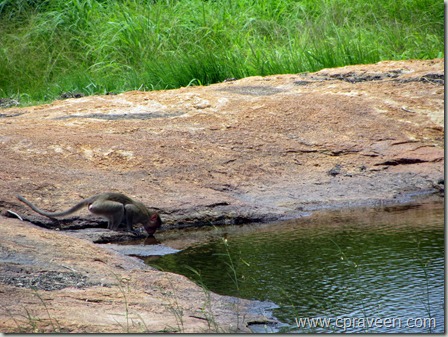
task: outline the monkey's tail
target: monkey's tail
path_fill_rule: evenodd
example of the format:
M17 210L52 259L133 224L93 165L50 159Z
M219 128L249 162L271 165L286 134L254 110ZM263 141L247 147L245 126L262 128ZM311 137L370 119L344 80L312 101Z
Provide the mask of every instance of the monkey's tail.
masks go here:
M17 194L17 198L21 201L27 205L34 211L40 214L51 218L56 217L65 216L75 212L79 210L91 202L90 197L89 199L85 199L80 202L66 211L58 212L47 212L43 210L40 209L22 196Z

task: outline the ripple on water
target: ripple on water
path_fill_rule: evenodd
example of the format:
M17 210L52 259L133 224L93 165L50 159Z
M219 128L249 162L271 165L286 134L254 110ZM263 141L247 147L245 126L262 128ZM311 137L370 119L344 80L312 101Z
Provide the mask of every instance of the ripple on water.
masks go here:
M356 214L339 212L335 215L321 216L316 220L312 218L264 227L254 227L253 231L229 235L226 242L219 240L175 254L165 256L153 263L167 270L182 273L192 278L197 278L191 267L200 275L200 281L211 290L222 294L275 302L280 307L273 312L281 322L286 322L293 331L308 332L340 331L359 332L444 332L444 242L443 205L432 209L415 207L401 210L371 210ZM331 327L297 327L297 319L332 318ZM435 326L423 326L423 318L435 320ZM336 323L346 322L344 328ZM386 319L395 319L390 325ZM414 320L412 327L408 320Z

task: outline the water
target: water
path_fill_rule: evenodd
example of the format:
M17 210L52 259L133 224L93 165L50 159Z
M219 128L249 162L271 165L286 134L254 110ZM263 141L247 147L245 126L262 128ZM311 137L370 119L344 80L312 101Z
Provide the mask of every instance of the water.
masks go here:
M149 263L164 270L183 274L206 286L210 290L220 294L274 302L280 307L273 312L276 318L287 324L285 331L302 332L380 332L407 333L444 332L444 227L443 204L419 206L323 213L307 218L265 226L261 225L244 226L239 230L229 230L229 235L172 255L167 255Z

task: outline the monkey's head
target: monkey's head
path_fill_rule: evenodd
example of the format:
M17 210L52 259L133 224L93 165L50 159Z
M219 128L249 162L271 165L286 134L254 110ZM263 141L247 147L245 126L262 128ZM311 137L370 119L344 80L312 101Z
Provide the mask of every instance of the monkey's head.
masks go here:
M162 223L160 216L159 217L158 213L152 213L149 218L148 223L144 225L145 229L149 235L153 235L156 231L157 229L161 227Z

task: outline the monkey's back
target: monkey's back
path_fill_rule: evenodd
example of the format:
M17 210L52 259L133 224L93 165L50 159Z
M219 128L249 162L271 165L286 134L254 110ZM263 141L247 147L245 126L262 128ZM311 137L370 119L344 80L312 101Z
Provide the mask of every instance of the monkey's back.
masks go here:
M97 200L104 200L115 201L124 204L124 205L129 204L134 204L135 202L134 200L127 196L121 193L111 192L106 192L108 193L104 193L97 195Z

